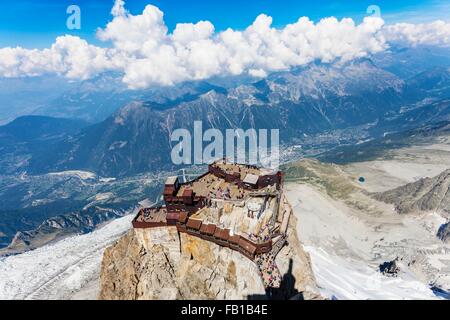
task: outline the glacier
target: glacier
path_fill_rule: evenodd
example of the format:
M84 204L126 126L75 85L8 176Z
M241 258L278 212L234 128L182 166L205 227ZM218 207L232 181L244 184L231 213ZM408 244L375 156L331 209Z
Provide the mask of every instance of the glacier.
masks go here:
M88 234L72 236L59 241L25 253L1 258L0 263L0 299L68 299L93 282L98 282L101 261L104 249L113 243L131 227L131 222L134 214L130 214L115 220Z

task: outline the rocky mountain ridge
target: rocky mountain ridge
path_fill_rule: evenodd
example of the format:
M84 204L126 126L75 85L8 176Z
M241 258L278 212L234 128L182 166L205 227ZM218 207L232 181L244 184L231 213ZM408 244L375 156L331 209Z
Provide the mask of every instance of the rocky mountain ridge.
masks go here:
M412 212L433 211L441 212L450 215L450 169L448 169L437 176L430 178L422 178L416 181L385 192L375 194L374 197L378 200L389 203L393 203L397 212L403 214Z
M266 293L256 265L238 252L184 233L178 233L175 227L164 227L148 229L132 229L112 246L106 249L102 261L99 298L109 300L138 299L266 299ZM296 219L293 217L288 233L288 246L284 247L277 257L277 264L282 274L290 273L290 279L294 279L285 290L297 293L291 298L300 299L319 299L308 255L303 249L296 235L295 229ZM292 260L292 271L288 268Z

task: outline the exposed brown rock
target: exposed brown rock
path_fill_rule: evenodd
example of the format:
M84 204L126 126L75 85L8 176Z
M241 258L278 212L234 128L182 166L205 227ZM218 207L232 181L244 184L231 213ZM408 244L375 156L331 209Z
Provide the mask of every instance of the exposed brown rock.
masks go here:
M164 227L147 229L132 229L114 245L105 251L101 269L100 290L99 299L243 299L265 296L265 289L255 264L239 253L228 248L224 248L210 242L182 233L178 235L175 227ZM287 273L289 266L289 261L292 260L292 274L295 279L295 292L300 293L302 297L317 298L315 291L315 284L308 255L304 252L298 239L294 228L296 221L292 219L288 235L289 245L282 249L277 258L277 262L282 273Z

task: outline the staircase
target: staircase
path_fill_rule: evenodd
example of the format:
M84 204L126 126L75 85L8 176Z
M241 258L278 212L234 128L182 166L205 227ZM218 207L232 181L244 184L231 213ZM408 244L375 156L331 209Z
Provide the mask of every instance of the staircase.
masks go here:
M279 252L284 246L285 245L287 236L285 234L281 234L280 237L275 243L272 247L271 253L275 258Z
M279 238L272 247L272 250L268 253L260 255L256 257L255 262L259 270L261 278L262 278L265 288L279 288L281 284L282 277L280 272L276 264L275 259L277 255L284 246L287 238L285 234L279 234L275 236Z

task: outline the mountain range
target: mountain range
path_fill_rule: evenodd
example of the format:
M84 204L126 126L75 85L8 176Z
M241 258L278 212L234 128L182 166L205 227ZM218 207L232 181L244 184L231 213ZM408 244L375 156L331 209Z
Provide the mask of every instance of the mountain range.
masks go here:
M447 212L445 213L450 214L450 168L436 177L428 178L423 178L419 180L388 191L375 194L376 199L389 203L393 203L397 212L403 214L411 212L432 211Z
M0 162L0 173L13 174L26 171L31 174L68 170L86 170L109 176L127 176L144 172L175 169L170 160L171 143L170 134L174 129L181 128L192 130L194 121L202 121L204 130L211 128L223 130L230 128L280 129L280 139L283 145L301 145L304 152L321 148L326 143L328 148L374 138L390 132L405 130L428 123L448 119L450 110L450 68L441 66L432 68L406 80L378 67L369 59L362 59L351 62L327 64L318 63L287 71L275 73L262 80L229 87L224 87L204 82L184 84L170 90L154 90L151 97L127 100L127 95L122 95L124 105L103 121L85 126L79 123L76 132L69 126L59 139L47 139L42 147L28 148L11 147L11 142L16 138L13 132L6 138L0 135L0 144L6 160ZM7 126L16 126L19 137L21 119ZM40 119L44 121L67 121L64 119Z

